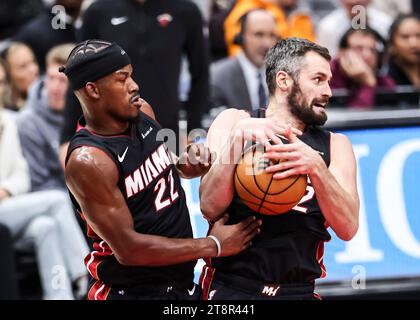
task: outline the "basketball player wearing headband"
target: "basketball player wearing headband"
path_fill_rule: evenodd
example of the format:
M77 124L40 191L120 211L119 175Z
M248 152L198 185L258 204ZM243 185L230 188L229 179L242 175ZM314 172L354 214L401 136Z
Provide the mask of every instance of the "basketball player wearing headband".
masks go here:
M201 257L225 256L238 253L249 245L250 241L259 231L260 222L253 217L246 218L238 224L226 226L227 215L215 223L212 231L207 238L192 239L192 230L184 192L180 182L180 176L188 178L199 176L208 170L209 164L194 151L183 155L179 160L175 160L163 143L156 138L160 128L149 105L140 98L138 85L132 80L132 67L128 55L116 44L98 40L89 40L77 45L71 53L66 64L59 69L66 74L73 89L82 106L83 116L79 123L77 132L70 143L66 160L65 176L74 206L87 222L88 234L94 241L93 250L84 260L93 279L88 295L88 299L200 299L202 290L193 283L193 273L196 260Z
M263 221L260 234L253 240L251 246L235 256L207 259L200 281L205 299L313 299L318 297L314 292L314 283L317 278L326 276L323 260L324 241L330 241L329 226L341 240L350 240L357 233L359 203L356 181L356 165L351 143L344 135L332 133L320 128L327 120L326 109L331 93L329 83L331 76L328 50L309 41L296 38L290 38L278 42L266 55L266 78L270 95L269 104L265 112L260 112L261 118L236 109L225 110L215 120L209 130L208 143L210 150L216 152L218 159L202 178L200 188L200 201L203 214L210 221L220 218L226 211L229 215L228 225L250 216L256 216ZM242 203L234 189L234 170L245 145L244 141L256 140L266 146L265 157L273 161L266 171L274 174L273 179L279 179L304 173L309 178L306 193L298 205L284 214L271 216L258 214ZM284 145L277 135L287 138L289 143Z

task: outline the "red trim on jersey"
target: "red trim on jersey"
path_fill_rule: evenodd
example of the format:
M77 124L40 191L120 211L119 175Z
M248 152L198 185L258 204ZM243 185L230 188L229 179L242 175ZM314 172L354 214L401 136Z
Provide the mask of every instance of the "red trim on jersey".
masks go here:
M131 137L131 134L122 134L108 135L102 135L94 132L86 127L86 125L82 125L80 122L85 119L84 118L83 116L82 116L77 123L76 132L78 132L83 129L84 129L90 133L95 136L106 138L123 137ZM131 133L131 129L130 132Z
M203 218L207 220L209 227L209 228L206 235L207 236L209 235L211 231L213 226L213 222L212 222L205 217L206 216L202 215ZM202 258L204 261L206 266L212 267L212 258L210 257L206 257L208 258Z
M83 221L86 222L86 220L83 214L78 210L77 211L77 212L80 216Z
M87 225L87 235L88 237L93 239L97 239L101 240L96 234L90 226L91 225Z
M85 257L84 262L86 266L88 271L94 279L99 280L98 271L97 272L98 267L107 257L108 256L113 255L113 253L109 246L104 242L106 241L101 241L100 243L94 242L93 246L94 250L89 254Z
M102 135L94 132L85 127L80 128L83 129L85 129L87 131L91 134L98 137L103 138L116 138L118 137L131 138L131 134L122 134L106 135Z
M205 276L205 268L208 268L206 267L208 266L204 265L201 272L199 279L199 282L198 282L201 288L202 287L203 289L203 284L202 286Z
M322 298L318 293L314 292L313 297L317 300L322 300Z
M78 121L76 129L76 133L80 131L80 130L84 128Z
M84 260L85 265L88 271L94 279L99 280L99 278L97 270L99 265L109 256L113 255L113 252L109 245L97 235L86 221L87 226L87 233L88 237L94 240L93 247L93 251L86 256ZM83 213L79 211L79 214L85 222L86 220Z
M326 269L323 262L324 250L324 241L320 241L317 247L316 256L317 262L318 262L321 269L321 274L320 278L325 278L327 274L326 271Z
M216 271L213 267L204 266L201 273L199 283L202 288L203 292L203 300L208 300L212 281L213 281L215 271Z
M100 281L96 281L91 287L89 290L88 295L88 300L107 300L107 298L112 287L105 284Z
M215 270L212 266L212 261L211 257L206 257L208 258L203 258L205 264L202 269L199 280L199 284L202 288L203 292L203 300L208 300L208 298L210 290L211 282L212 282ZM208 228L207 236L209 235L213 226L211 221L207 220L208 219L204 216L203 216L207 221L209 225L209 230Z
M202 258L207 266L212 267L212 258L208 257L209 258Z

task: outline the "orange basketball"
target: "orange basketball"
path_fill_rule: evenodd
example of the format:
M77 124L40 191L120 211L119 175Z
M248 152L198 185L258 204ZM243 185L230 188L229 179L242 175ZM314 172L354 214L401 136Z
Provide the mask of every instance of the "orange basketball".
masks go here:
M264 151L261 145L254 145L244 151L240 161L236 166L234 178L235 188L237 193L243 202L252 210L262 214L271 215L276 215L284 213L293 208L301 199L305 193L307 185L307 175L297 175L278 180L273 180L273 173L267 173L264 169L273 164L269 159L263 158Z

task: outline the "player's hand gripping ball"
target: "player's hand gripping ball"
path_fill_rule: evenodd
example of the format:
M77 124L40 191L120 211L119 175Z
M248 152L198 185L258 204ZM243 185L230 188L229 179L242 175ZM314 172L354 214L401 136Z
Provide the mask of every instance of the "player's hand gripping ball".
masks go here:
M287 212L297 205L305 193L307 185L307 175L296 175L278 180L273 179L273 173L267 173L264 169L273 164L269 159L263 157L264 149L262 145L254 144L243 152L242 156L239 162L236 166L234 177L234 182L236 191L241 200L252 210L262 214L271 215L279 215ZM287 140L282 139L285 144Z

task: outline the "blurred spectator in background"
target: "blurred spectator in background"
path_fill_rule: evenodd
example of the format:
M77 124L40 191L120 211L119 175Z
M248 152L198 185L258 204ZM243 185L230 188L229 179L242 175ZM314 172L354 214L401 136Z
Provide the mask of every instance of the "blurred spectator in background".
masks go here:
M208 56L203 35L203 25L200 11L196 5L190 1L180 0L167 1L163 0L122 0L118 1L104 0L99 0L90 5L82 17L81 40L92 39L101 39L118 43L131 57L134 70L133 79L139 84L141 96L151 104L162 127L171 129L178 135L178 114L182 106L180 102L178 93L181 62L181 58L185 54L188 60L189 72L191 76L191 84L188 99L183 106L187 112L188 125L190 129L201 127L201 119L203 112L207 111L208 99ZM70 139L76 127L77 120L81 114L81 108L77 107L75 99L68 99L72 104L67 105L75 116L66 120L67 129L64 130L62 142Z
M339 42L344 33L350 28L359 29L363 29L367 27L359 24L366 18L367 25L368 26L378 32L383 38L387 38L389 28L392 22L392 18L381 11L378 10L369 6L371 0L341 0L341 7L335 10L323 18L319 23L317 29L317 42L321 45L327 48L332 56L334 56L338 53ZM359 10L352 10L355 5L362 5L366 10L367 15L365 18ZM354 17L358 18L353 21ZM361 15L363 16L361 20Z
M83 260L89 251L80 229L76 221L67 193L63 191L48 191L28 193L30 189L30 178L27 162L23 156L16 126L10 112L3 110L1 103L5 84L7 84L4 69L0 62L0 223L6 225L10 230L12 237L18 241L20 247L35 247L42 286L45 299L74 299L74 294L72 288L72 283L77 287L76 295L79 297L85 295L87 288L87 275ZM60 286L54 288L52 284L60 271ZM41 147L37 152L41 153L44 151Z
M13 239L9 229L4 224L0 224L0 296L0 300L11 299L19 299L19 294L15 263L15 254L13 244ZM3 106L3 99L7 83L6 74L2 61L0 59L0 117L1 117ZM0 147L1 145L2 136L4 128L1 124L2 122L0 119ZM0 189L0 193L5 192ZM5 196L0 194L0 198Z
M44 10L44 4L42 0L0 0L0 40L9 38L15 34L21 26L31 19L36 16Z
M419 1L417 0L372 0L372 7L381 11L385 13L391 17L394 18L400 14L404 14L412 12L412 1Z
M411 0L412 2L412 12L418 14L416 15L420 15L420 1L416 0Z
M16 127L14 122L10 116L10 114L5 112L1 107L0 109L0 189L0 203L13 195L23 193L29 191L30 184L29 177L27 174L27 165L21 153L21 149ZM0 220L2 219L0 213Z
M340 6L339 1L340 0L306 0L305 3L309 6L311 13L311 19L313 22L315 26L317 26L320 20L328 14L330 13L338 7Z
M27 164L22 154L17 129L9 113L0 110L0 223L8 227L12 235L22 246L35 248L43 292L45 299L74 299L72 283L78 288L77 296L86 295L87 285L87 278L83 260L89 251L74 217L72 208L67 194L62 191L47 191L28 193L30 186L30 179Z
M414 14L407 14L398 16L391 26L388 46L389 54L389 69L388 73L395 81L399 85L410 85L414 86L418 89L420 89L420 18Z
M6 68L4 60L0 57L0 110L2 110L5 108L6 100L6 96L10 95L10 86L9 81L7 77Z
M7 77L10 82L10 91L8 95L6 95L5 108L15 111L19 111L25 105L30 85L39 77L39 68L32 51L28 46L22 43L12 43L1 53L5 63Z
M388 44L389 63L388 68L388 75L392 77L398 86L399 97L397 102L399 106L406 107L419 107L420 89L420 17L414 14L405 14L397 17L392 25L390 29L390 36Z
M374 30L369 27L365 29L349 29L343 36L339 43L340 50L337 57L331 63L331 68L333 76L331 82L331 89L346 89L347 91L344 106L356 108L372 108L375 104L375 97L376 89L394 89L395 83L389 76L380 74L381 65L385 48L385 43L381 36Z
M241 19L241 27L240 31L236 36L234 42L239 45L242 49L236 56L224 59L217 62L211 66L211 85L210 93L211 99L210 103L213 108L222 107L233 107L248 110L257 109L261 107L266 107L267 103L268 91L265 80L265 73L264 58L269 49L275 44L278 39L276 29L276 22L274 17L269 11L262 9L253 9L244 15Z
M314 41L315 37L314 33L314 29L311 21L310 14L306 9L299 7L299 0L237 0L234 6L226 19L224 24L225 38L228 48L228 54L231 56L236 54L240 51L240 47L234 43L234 38L240 31L240 18L247 12L253 9L261 8L270 11L276 19L278 36L282 38L291 37L299 37Z
M235 1L233 0L212 0L210 11L210 15L208 25L208 32L211 61L215 61L223 58L228 55L226 42L225 41L224 27L223 26L226 19L234 5Z
M53 14L51 7L46 8L44 12L25 24L13 38L15 41L22 42L31 47L42 72L45 70L45 57L48 50L57 45L65 43L72 43L76 42L76 33L74 24L80 13L80 11L83 0L56 0L54 5L59 5L64 7L66 13L62 16L59 16L55 10ZM62 21L56 18L65 18Z
M205 23L209 20L211 12L210 7L211 9L211 3L214 1L212 0L189 0L195 3L198 7L202 15L202 18ZM235 1L233 0L227 0L228 1ZM223 1L227 1L225 0L223 0Z
M68 86L68 81L66 76L58 71L59 67L65 64L74 44L62 44L51 49L48 53L46 59L46 74L33 85L31 87L26 105L24 109L19 115L17 121L20 138L24 155L29 165L31 180L31 190L34 191L57 189L66 190L64 174L58 159L59 145L59 140L64 120L63 110L65 105L65 99Z

